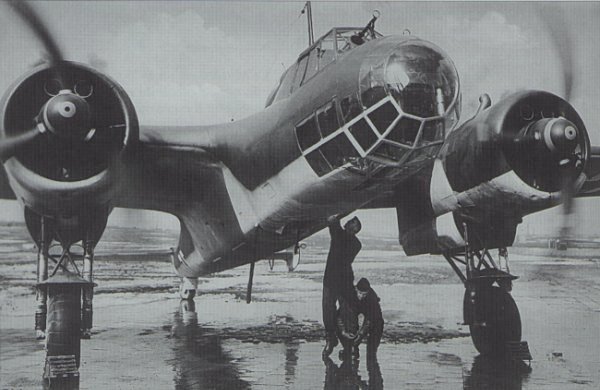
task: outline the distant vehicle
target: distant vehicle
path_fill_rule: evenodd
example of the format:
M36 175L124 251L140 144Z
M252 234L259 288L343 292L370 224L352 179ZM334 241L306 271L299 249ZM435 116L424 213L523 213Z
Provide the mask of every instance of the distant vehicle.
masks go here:
M566 251L568 247L568 243L566 240L562 239L550 239L548 242L548 248L550 249L554 249L562 251Z
M558 250L565 251L569 248L600 248L600 242L593 240L578 239L562 238L553 238L548 240L548 248Z

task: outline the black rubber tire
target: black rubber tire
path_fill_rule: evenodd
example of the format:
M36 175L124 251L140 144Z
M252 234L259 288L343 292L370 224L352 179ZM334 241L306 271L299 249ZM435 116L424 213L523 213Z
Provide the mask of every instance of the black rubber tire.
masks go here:
M81 316L81 298L79 286L74 287L70 286L65 288L59 287L50 287L55 290L48 295L47 328L47 356L74 355L77 363L78 368L80 364L80 338Z
M478 291L478 298L475 303L476 323L469 325L471 337L474 345L481 355L491 357L496 357L504 355L507 350L507 343L513 341L521 341L521 321L518 308L514 300L510 294L501 288L494 286L481 287ZM485 326L481 325L485 322Z

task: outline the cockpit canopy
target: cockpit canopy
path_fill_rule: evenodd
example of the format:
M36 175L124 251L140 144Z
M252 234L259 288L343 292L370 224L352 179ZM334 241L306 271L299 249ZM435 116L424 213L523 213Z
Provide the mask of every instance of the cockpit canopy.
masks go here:
M373 30L363 34L363 28L345 27L337 27L332 29L320 38L312 45L300 54L298 61L283 74L277 87L272 91L267 100L266 105L267 107L274 102L290 96L293 92L340 56L365 42L384 36Z
M390 167L400 167L414 170L424 166L435 157L441 147L447 132L452 130L458 121L460 110L460 89L458 74L450 58L436 46L429 42L414 37L398 38L383 39L376 51L377 55L365 55L360 63L358 89L345 96L332 96L331 100L296 124L296 135L299 147L306 159L318 176L323 176L348 163L365 159L372 163Z
M344 27L336 27L326 34L323 38L336 36L336 52L339 54L349 51L365 42L375 39L383 37L383 35L374 30L361 36L364 28Z
M360 78L361 99L364 106L369 107L378 101L387 94L391 95L401 107L403 112L423 119L444 116L449 109L454 106L458 98L459 88L458 74L451 60L437 47L429 42L416 38L411 38L395 47L386 58L369 57L361 67Z
M454 128L459 119L460 109L460 97L458 73L452 61L441 49L429 42L416 38L410 38L392 48L386 57L370 56L362 64L359 77L360 81L360 100L364 110L374 107L387 98L392 98L396 111L388 104L381 107L387 107L385 116L387 120L381 129L376 124L381 109L377 109L370 117L383 137L382 142L371 154L388 160L401 161L406 153L406 148L423 148L423 152L432 157L437 153L447 132ZM393 121L389 118L397 118L391 126L386 126Z

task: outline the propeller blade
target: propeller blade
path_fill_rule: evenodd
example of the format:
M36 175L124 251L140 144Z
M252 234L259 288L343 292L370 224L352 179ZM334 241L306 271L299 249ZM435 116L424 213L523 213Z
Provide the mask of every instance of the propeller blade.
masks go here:
M9 0L8 3L17 14L27 25L34 33L36 37L40 40L49 55L51 64L57 68L63 60L63 55L58 45L47 27L39 16L31 6L27 2L19 0ZM63 76L59 69L56 70L58 80L63 88L65 84Z
M42 132L37 126L20 134L15 136L5 138L0 140L0 160L4 161L12 157L21 150L35 140L38 136L42 134Z
M570 101L573 95L574 81L575 74L574 71L574 56L572 48L573 44L570 33L568 29L569 25L564 19L564 16L557 4L554 8L545 6L542 12L542 17L550 33L550 36L558 52L562 67L563 77L564 97L566 101Z
M559 231L559 239L563 241L571 238L573 221L574 201L576 190L575 186L576 178L576 171L571 161L561 168L562 181L561 196L562 204L562 219Z

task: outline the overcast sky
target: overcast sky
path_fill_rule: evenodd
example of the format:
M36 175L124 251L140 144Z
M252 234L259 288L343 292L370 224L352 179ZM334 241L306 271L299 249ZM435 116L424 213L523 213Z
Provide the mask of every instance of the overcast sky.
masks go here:
M268 94L284 71L307 45L306 17L300 14L304 2L109 2L38 2L34 4L47 22L65 53L67 59L89 63L114 77L131 96L142 124L206 124L238 119L261 109ZM563 96L564 90L562 67L559 52L548 27L552 25L561 42L570 42L568 51L574 60L575 86L572 102L587 124L592 143L600 145L600 39L600 3L529 3L359 2L312 2L316 38L334 26L363 26L369 21L373 8L382 11L376 29L385 35L401 34L408 29L411 34L431 41L443 48L456 64L460 77L463 96L463 120L474 112L478 95L487 91L495 101L508 92L522 88L545 89ZM0 88L3 92L9 84L42 56L42 48L5 5L0 4L0 50L2 57Z

